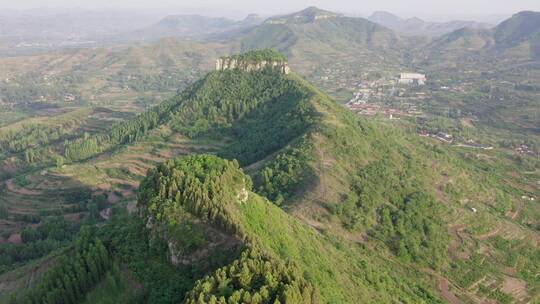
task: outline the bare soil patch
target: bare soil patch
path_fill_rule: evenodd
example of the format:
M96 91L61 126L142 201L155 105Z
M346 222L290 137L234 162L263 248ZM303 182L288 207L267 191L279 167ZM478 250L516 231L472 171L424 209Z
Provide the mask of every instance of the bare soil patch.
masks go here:
M121 198L114 193L115 192L112 192L108 193L108 202L112 204L113 204L119 201L120 199Z
M450 287L450 283L447 279L443 277L439 277L438 280L438 288L442 297L449 303L452 304L461 304L461 300L459 299L451 292Z
M17 244L21 244L22 242L21 236L20 233L13 233L15 234L11 234L7 241L8 243Z
M17 169L14 163L10 160L4 160L2 168L2 170L10 174L15 174L17 171Z
M506 277L502 285L501 290L506 293L511 294L516 300L521 301L528 298L527 288L527 284L525 281L512 277Z
M128 203L126 207L129 214L131 214L137 211L137 202L135 201L132 201L128 202Z

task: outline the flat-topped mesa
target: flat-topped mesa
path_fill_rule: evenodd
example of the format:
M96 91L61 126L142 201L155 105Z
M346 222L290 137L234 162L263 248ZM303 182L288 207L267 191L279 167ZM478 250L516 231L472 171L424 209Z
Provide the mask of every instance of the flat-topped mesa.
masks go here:
M276 51L268 49L269 50L263 50L251 51L241 54L218 58L216 64L216 70L219 71L236 69L248 72L258 71L263 69L270 68L275 71L285 74L290 74L290 69L286 57L280 53Z

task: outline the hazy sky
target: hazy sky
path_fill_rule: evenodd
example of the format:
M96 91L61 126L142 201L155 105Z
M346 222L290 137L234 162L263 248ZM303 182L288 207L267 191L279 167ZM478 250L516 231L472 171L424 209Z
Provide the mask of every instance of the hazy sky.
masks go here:
M379 0L375 1L361 0L280 0L265 1L253 0L236 0L232 1L222 0L124 0L0 0L0 9L57 8L78 8L95 9L108 8L123 9L171 8L175 13L184 9L190 13L196 12L202 14L208 9L208 15L215 15L221 11L222 15L237 16L252 12L267 16L269 15L294 11L310 6L315 6L344 13L366 15L376 10L383 10L391 12L407 17L415 16L424 17L457 17L499 15L509 15L522 10L533 10L540 11L540 0Z

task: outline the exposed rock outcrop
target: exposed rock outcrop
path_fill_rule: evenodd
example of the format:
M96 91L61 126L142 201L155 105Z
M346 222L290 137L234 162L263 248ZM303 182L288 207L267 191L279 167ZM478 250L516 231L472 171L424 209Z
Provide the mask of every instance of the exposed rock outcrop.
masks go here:
M287 15L272 17L266 20L265 23L270 24L300 24L313 23L322 20L340 17L343 15L336 13L319 9L315 7L310 7L299 12Z
M212 256L216 256L225 252L237 252L244 244L243 240L234 235L228 234L219 230L206 225L204 228L205 232L205 237L204 244L195 248L186 248L186 244L176 239L169 233L165 233L162 235L163 239L167 241L169 261L174 265L191 265L196 263L205 264L205 260Z
M284 74L290 74L290 69L286 61L269 61L265 60L257 61L245 61L230 57L223 57L216 60L216 70L220 71L227 70L232 70L237 69L248 72L256 71L261 70L266 68L270 68L280 72Z

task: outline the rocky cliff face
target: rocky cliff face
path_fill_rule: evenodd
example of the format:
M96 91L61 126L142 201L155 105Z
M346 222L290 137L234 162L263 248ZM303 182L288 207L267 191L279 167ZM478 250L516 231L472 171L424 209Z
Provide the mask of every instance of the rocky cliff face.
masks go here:
M224 57L216 60L216 70L220 71L227 70L232 70L237 69L249 72L261 70L266 68L270 68L280 72L284 74L290 74L290 69L286 61L268 61L264 60L258 61L243 61L233 58L228 57Z

